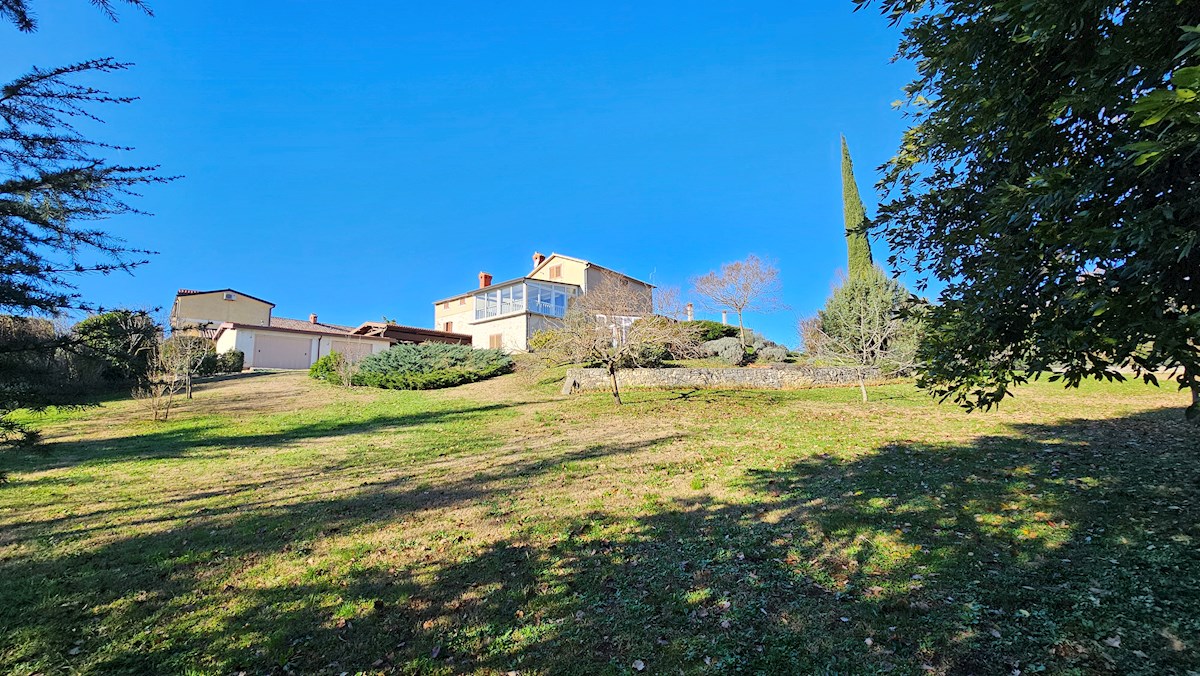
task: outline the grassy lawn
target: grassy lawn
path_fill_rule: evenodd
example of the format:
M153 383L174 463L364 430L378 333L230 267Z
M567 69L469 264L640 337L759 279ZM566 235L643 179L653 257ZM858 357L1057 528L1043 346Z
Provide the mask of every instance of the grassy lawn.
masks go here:
M151 423L131 401L34 419L47 440L42 450L0 453L11 483L0 488L0 673L634 673L826 673L963 674L1096 673L1187 674L1200 668L1200 439L1182 420L1183 394L1134 384L1089 384L1076 393L1045 383L1024 388L1000 413L969 414L933 403L909 385L880 386L866 405L855 388L780 392L649 391L627 393L628 405L617 409L603 392L562 399L555 383L531 383L517 374L441 392L346 391L293 374L269 374L208 383L167 423Z

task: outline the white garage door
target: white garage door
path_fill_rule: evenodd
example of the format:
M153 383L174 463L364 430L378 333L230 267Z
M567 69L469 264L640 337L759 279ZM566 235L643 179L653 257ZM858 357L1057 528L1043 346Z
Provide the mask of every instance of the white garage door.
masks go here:
M263 333L255 333L254 348L255 352L252 366L256 368L301 369L307 369L311 364L310 354L311 340L307 338L285 336Z
M364 341L344 340L335 340L331 342L331 352L336 352L340 353L351 361L357 361L372 354L372 344Z

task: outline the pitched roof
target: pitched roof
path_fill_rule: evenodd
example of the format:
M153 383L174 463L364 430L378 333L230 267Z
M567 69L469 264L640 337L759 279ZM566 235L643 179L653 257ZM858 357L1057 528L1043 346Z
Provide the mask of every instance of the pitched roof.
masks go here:
M201 291L189 289L178 289L176 297L184 296L201 295L207 294L231 292L250 299L264 303L275 308L275 304L260 298L236 290L231 288L219 289Z
M307 320L295 319L272 316L270 320L269 328L277 328L295 331L302 331L314 333L322 333L338 335L347 335L352 333L353 327L318 322L314 323Z
M649 287L654 287L654 285L638 279L626 274L591 262L586 260L553 252L548 256L528 274L531 277L539 270L548 265L552 258L560 258L580 263L589 267L593 267L612 272Z

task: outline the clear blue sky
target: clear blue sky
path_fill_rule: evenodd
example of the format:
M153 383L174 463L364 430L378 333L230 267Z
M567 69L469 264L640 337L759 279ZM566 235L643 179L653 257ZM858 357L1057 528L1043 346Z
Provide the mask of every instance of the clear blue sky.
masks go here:
M104 110L103 140L137 147L124 161L159 164L183 180L150 190L138 204L156 215L114 219L105 226L132 244L161 252L133 275L82 279L85 297L108 306L169 306L176 288L234 288L277 303L276 314L352 324L387 316L409 325L432 326L432 301L472 288L481 269L503 280L527 272L534 250L579 256L663 286L687 287L687 278L752 253L778 259L789 311L747 319L779 343L796 344L795 319L820 307L845 260L839 168L839 133L848 135L869 214L874 212L876 167L893 154L905 122L890 106L912 74L911 65L889 63L899 36L874 12L853 13L851 1L742 3L504 3L154 2L154 19L124 9L114 25L83 1L39 2L40 32L25 36L6 26L0 76L10 79L33 65L50 66L104 55L135 62L137 68L101 80L110 91L141 97L137 104Z

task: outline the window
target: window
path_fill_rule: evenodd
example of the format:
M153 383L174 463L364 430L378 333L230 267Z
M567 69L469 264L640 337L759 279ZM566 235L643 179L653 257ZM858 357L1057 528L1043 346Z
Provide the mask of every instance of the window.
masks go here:
M566 311L569 297L572 293L571 288L562 285L537 282L531 282L527 283L528 291L528 307L531 312L557 317L563 317Z
M459 299L459 305L461 306L465 306L466 304L466 298L464 297Z
M503 334L491 334L489 337L489 349L502 349L503 345Z
M453 323L454 322L448 321L444 323L444 330L447 332L452 332L453 330Z
M561 264L557 264L549 267L549 279L562 279L562 268Z
M510 284L503 287L487 289L475 294L475 319L480 320L529 310L538 313L558 317L565 316L568 300L573 293L573 288L567 285L530 281L530 282Z

